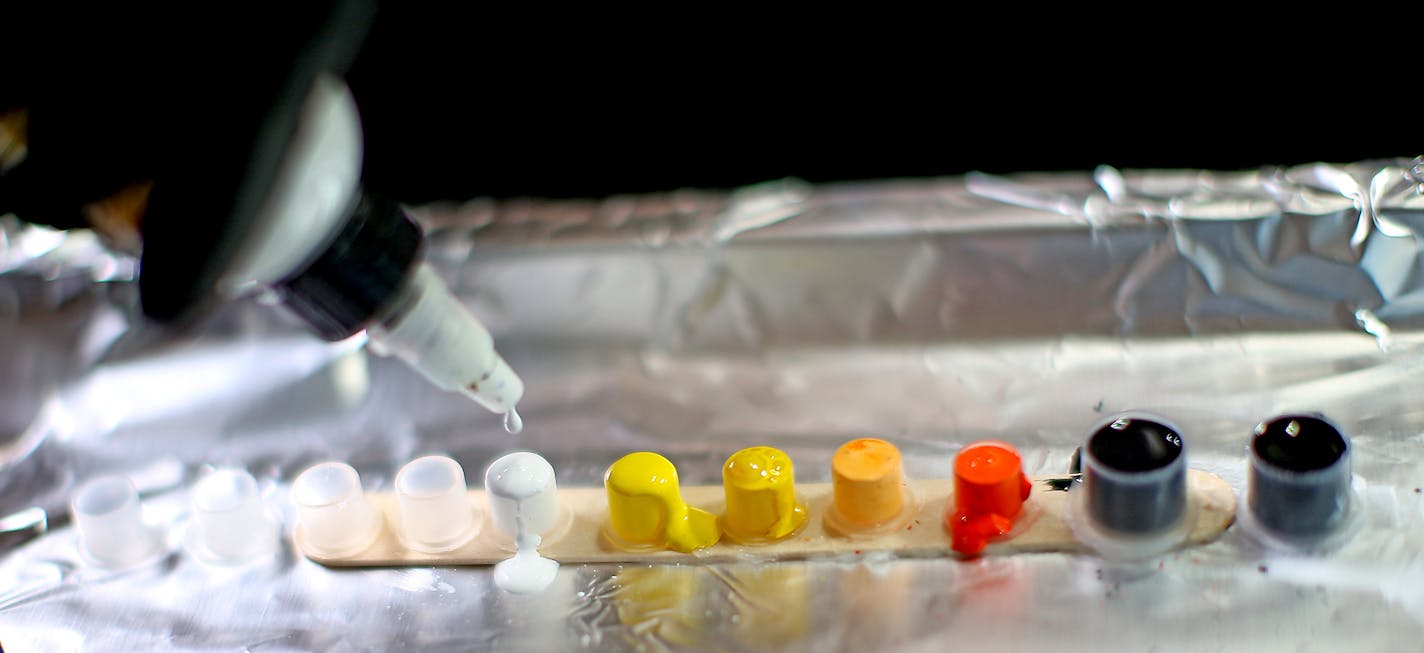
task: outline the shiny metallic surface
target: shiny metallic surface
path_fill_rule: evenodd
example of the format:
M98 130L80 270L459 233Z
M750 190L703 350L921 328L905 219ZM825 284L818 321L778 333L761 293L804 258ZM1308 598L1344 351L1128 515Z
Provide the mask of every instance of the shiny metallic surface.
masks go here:
M157 334L135 320L131 263L6 222L0 247L0 513L24 534L0 553L0 643L8 650L251 650L255 651L522 650L1027 650L1410 650L1424 637L1424 411L1424 266L1419 266L1424 213L1417 159L1243 172L1115 171L811 186L790 180L727 193L693 191L582 202L484 202L420 208L431 262L494 334L501 351L527 382L524 433L514 436L470 400L437 391L397 362L369 354L360 338L327 345L260 301L233 305L195 334ZM909 477L948 477L958 447L988 437L1013 443L1030 475L1062 472L1092 424L1119 410L1146 410L1171 419L1190 442L1189 462L1245 490L1247 442L1260 419L1285 412L1323 412L1349 433L1364 526L1341 550L1319 558L1265 553L1234 530L1213 545L1169 554L1147 569L1107 567L1092 557L1048 554L974 560L897 560L876 556L771 564L566 566L542 596L512 596L495 589L488 568L327 569L296 556L289 542L275 558L236 567L209 567L181 549L189 486L210 467L241 466L252 472L291 536L290 480L320 460L349 461L369 488L389 489L399 465L423 453L448 453L475 476L503 452L528 448L549 459L563 487L598 485L609 462L636 448L666 454L686 484L717 484L725 456L748 445L774 445L793 457L802 482L829 481L831 453L846 439L875 434L899 445ZM169 554L131 570L99 570L80 559L64 505L79 482L112 471L131 475L152 520L168 528ZM32 506L46 510L48 530L36 529Z

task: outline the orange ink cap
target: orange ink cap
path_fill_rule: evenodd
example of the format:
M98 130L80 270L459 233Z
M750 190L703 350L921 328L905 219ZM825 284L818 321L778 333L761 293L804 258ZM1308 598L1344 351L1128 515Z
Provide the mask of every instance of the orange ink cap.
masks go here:
M981 553L991 538L1004 535L1013 530L1014 524L1031 492L1031 485L1023 473L1021 458L1011 445L995 441L981 441L966 446L956 457L954 464L954 493L945 513L945 526L952 536L952 548L969 556Z
M843 533L870 531L893 525L898 527L898 522L909 514L901 455L895 446L883 440L874 438L861 438L845 443L835 453L832 460L833 490L834 499L832 510L827 512L827 521L832 528Z

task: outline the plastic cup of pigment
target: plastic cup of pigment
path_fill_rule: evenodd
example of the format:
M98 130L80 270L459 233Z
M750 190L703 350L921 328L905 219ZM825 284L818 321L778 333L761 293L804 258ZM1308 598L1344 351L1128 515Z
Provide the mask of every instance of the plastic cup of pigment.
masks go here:
M496 530L512 539L515 546L514 556L495 565L494 578L497 586L511 593L530 594L543 591L554 581L559 567L556 561L541 556L537 550L547 536L559 527L562 513L557 496L557 488L554 469L543 457L531 452L514 452L497 459L486 471L484 481L491 519Z
M606 538L617 547L627 550L668 549L687 553L716 544L721 535L716 516L704 510L690 506L681 496L676 468L667 458L652 452L633 452L615 461L605 473L605 486L609 509L609 518L604 530Z
M724 533L735 541L754 544L778 541L799 531L807 519L806 508L796 495L793 464L789 456L781 450L765 446L757 446L740 450L727 459L723 467L723 483L726 503L721 522Z
M964 447L956 457L954 464L954 494L946 501L945 526L952 536L952 548L968 556L981 553L991 539L1009 534L1014 528L1032 488L1022 469L1021 457L1013 446L997 441L979 441Z
M1353 512L1350 441L1337 426L1322 416L1310 414L1289 414L1268 420L1257 426L1248 449L1249 471L1245 521L1249 530L1269 541L1291 548L1313 548L1329 544L1332 537L1345 531Z
M898 529L914 515L915 505L904 476L902 458L898 448L885 440L874 438L861 438L844 443L832 457L833 501L824 518L826 528L837 534L850 537L870 537Z
M487 468L484 481L492 522L500 532L513 538L520 532L545 536L560 522L561 510L557 495L557 485L553 467L540 455L530 452L514 452L498 459Z
M1082 483L1070 498L1070 522L1077 538L1108 558L1139 559L1155 556L1179 544L1186 534L1188 505L1186 452L1184 441L1178 429L1157 417L1139 414L1121 414L1102 422L1092 430L1082 450Z

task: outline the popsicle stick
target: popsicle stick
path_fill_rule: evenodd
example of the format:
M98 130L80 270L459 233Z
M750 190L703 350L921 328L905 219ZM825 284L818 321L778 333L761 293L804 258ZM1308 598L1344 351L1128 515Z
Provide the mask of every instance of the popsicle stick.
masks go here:
M602 534L607 508L606 492L600 487L559 488L559 498L570 519L562 533L545 540L539 553L562 563L687 563L753 559L780 560L890 552L903 557L933 557L956 556L943 525L943 509L954 484L951 479L909 480L914 512L903 527L868 538L848 537L828 533L822 520L832 501L832 486L828 483L798 484L798 492L806 501L809 517L803 530L778 542L754 545L740 544L725 538L715 545L689 554L663 550L631 551L616 548ZM305 556L321 564L334 567L437 566L492 565L513 555L512 539L496 530L488 520L484 490L471 490L468 495L481 514L480 533L469 542L449 553L424 553L404 547L392 529L397 520L393 493L372 493L367 496L386 518L383 532L370 547L360 553L341 557L325 557L304 547L299 527L294 541ZM1076 540L1065 521L1064 509L1068 492L1052 488L1067 486L1068 476L1033 478L1033 491L1015 533L990 543L983 555L1007 555L1026 552L1082 552L1088 549ZM1222 478L1197 470L1188 471L1189 509L1193 524L1182 546L1200 545L1213 541L1234 522L1236 502L1232 489ZM720 515L724 498L722 486L682 486L682 497L690 504Z

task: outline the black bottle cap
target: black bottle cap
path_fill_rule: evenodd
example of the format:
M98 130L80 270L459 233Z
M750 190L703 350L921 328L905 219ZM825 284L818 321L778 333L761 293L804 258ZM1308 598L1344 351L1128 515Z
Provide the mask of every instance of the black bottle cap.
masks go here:
M418 260L421 243L421 231L399 206L392 201L362 195L351 215L333 242L305 269L277 285L288 307L311 326L323 338L334 341L350 337L372 322L385 319L403 306L399 299Z

